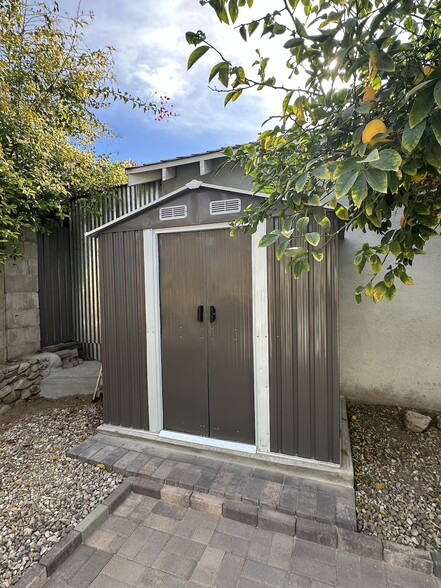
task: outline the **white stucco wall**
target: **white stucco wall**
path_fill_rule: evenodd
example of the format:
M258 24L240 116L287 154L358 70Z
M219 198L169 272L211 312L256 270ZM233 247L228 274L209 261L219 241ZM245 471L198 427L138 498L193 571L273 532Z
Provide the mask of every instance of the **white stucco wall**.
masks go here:
M355 287L364 283L363 276L359 276L353 263L354 254L364 242L374 242L375 235L353 231L346 234L346 239L340 242L339 269L340 347L341 392L348 398L360 402L385 404L441 410L441 238L432 239L427 246L428 255L417 256L409 272L416 284L408 288L400 283L395 301L375 304L365 297L361 305L355 304L354 293Z

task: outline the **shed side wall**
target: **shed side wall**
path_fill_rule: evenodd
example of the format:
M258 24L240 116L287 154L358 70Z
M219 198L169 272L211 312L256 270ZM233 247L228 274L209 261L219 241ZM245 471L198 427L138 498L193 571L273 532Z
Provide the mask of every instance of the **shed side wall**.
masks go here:
M139 231L103 234L99 238L100 262L100 299L101 305L102 355L104 395L104 419L106 423L147 430L149 426L148 411L146 349L145 285L144 276L143 232Z
M339 387L338 356L337 239L333 239L326 247L325 260L320 263L312 262L310 272L296 282L290 272L285 273L285 264L276 260L273 247L268 251L268 261L270 336L270 395L271 451L308 458L339 463L340 457L339 428ZM279 219L273 219L269 224L269 231L279 228Z

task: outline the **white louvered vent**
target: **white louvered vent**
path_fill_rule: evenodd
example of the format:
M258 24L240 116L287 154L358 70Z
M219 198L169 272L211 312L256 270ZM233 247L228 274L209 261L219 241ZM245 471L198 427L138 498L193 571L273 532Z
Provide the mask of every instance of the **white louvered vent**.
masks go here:
M231 199L215 201L210 201L210 215L216 215L236 213L241 211L241 200L238 198L234 199Z
M186 218L187 216L187 205L178 205L165 207L159 209L159 220L162 221Z

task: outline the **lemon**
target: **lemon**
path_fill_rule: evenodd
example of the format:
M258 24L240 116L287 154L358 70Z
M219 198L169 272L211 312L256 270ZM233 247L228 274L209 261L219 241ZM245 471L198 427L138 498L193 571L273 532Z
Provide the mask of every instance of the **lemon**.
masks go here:
M374 119L367 124L364 129L362 135L362 142L365 144L373 145L377 142L372 140L376 135L385 133L387 130L385 123L380 119Z

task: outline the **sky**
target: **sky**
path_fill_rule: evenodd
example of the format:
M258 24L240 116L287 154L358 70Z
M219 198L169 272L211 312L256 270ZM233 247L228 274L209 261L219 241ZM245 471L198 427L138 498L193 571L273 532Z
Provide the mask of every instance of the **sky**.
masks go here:
M193 48L185 40L186 31L204 30L212 43L222 49L233 62L252 63L256 56L254 46L244 42L233 28L220 23L212 9L200 5L198 0L146 0L142 2L122 0L82 0L81 6L84 12L94 11L94 21L84 31L86 42L91 49L111 44L114 48L115 71L119 87L133 95L147 98L154 93L170 96L175 116L165 122L156 122L154 118L121 103L114 104L110 109L102 112L101 117L119 137L113 142L99 145L99 151L110 153L113 160L132 160L138 164L149 163L247 142L255 139L265 118L279 110L282 97L275 92L254 92L223 108L224 95L208 87L208 75L211 68L218 60L208 52L189 72L186 67L188 57ZM73 13L77 6L77 0L60 0L61 11ZM265 13L266 0L256 0L253 13ZM244 14L249 21L253 14L248 8Z

